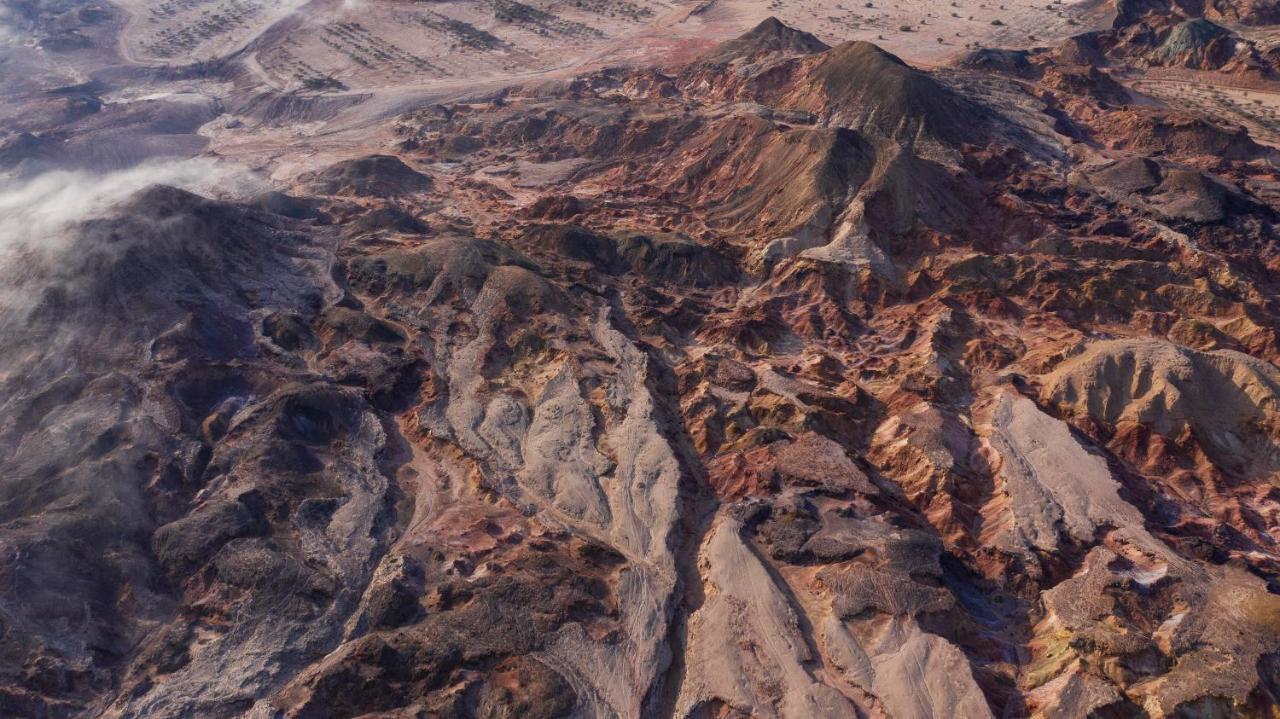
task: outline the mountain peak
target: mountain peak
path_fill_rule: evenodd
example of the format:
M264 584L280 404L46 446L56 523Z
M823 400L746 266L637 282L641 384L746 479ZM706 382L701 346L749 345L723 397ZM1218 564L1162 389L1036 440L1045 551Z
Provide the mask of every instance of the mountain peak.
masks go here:
M823 96L819 104L809 109L839 116L850 126L869 127L881 134L899 139L913 136L920 132L945 143L955 145L972 139L976 131L974 122L981 114L976 107L931 76L908 65L895 55L870 42L854 41L842 44L825 53L809 72L809 77Z
M812 34L790 27L775 17L770 16L746 33L732 40L724 42L705 59L710 62L726 64L738 60L754 60L770 55L792 56L812 54L827 51L830 47Z

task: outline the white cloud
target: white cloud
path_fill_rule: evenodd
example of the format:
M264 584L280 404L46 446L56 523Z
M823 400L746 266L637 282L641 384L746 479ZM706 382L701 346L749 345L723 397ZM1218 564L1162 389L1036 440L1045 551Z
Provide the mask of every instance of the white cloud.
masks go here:
M23 40L23 34L20 30L17 14L6 4L0 0L0 46L21 44Z
M51 171L30 178L0 180L0 257L21 248L40 250L56 249L72 224L101 215L145 187L155 184L171 185L210 197L238 197L266 189L265 182L241 167L202 158L175 161L153 160L128 169L103 173L80 171Z
M31 178L0 180L0 338L8 322L21 316L40 284L38 277L56 264L75 236L73 225L102 215L144 188L156 184L175 186L208 197L231 199L241 198L267 189L267 182L240 166L199 158L175 161L155 160L124 170L101 173L82 171L51 171Z

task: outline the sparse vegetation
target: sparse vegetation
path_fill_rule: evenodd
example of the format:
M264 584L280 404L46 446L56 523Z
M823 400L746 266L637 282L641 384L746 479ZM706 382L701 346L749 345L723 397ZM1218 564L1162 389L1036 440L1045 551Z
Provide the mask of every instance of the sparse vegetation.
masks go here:
M188 54L211 39L227 34L245 26L263 11L263 5L255 0L224 0L211 8L202 9L192 19L158 30L151 40L141 42L142 48L155 57L165 59ZM150 8L148 12L150 23L157 24L191 17L202 4L194 0L169 0Z
M418 56L408 52L370 31L359 23L345 22L327 25L324 29L325 35L320 40L330 48L347 56L350 60L363 67L372 69L376 68L403 71L413 70L447 76L447 71Z
M487 51L499 49L504 45L500 38L469 23L432 12L428 16L418 19L421 23L428 27L455 38L461 46L470 49Z
M626 0L570 0L570 5L575 8L608 17L619 17L633 21L638 21L651 17L655 14L649 7L635 4Z
M501 22L516 24L531 30L541 35L559 35L573 37L605 37L601 31L579 22L563 19L553 14L515 0L494 0L494 17Z

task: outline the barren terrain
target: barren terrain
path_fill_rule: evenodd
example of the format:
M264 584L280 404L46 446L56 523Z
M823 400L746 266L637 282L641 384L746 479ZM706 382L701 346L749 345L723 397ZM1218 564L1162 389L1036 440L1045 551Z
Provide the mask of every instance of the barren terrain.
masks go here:
M589 0L460 2L167 0L157 3L50 0L0 9L0 477L0 716L185 718L476 717L751 719L837 717L1274 717L1280 706L1280 10L1252 0L992 3Z

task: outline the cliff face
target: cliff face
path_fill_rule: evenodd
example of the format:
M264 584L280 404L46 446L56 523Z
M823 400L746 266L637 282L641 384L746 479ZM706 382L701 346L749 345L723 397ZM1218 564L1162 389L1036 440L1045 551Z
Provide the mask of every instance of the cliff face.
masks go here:
M0 714L57 717L619 717L1270 716L1280 708L1280 495L1280 415L1275 174L1272 151L1238 128L1131 97L1100 65L1150 59L1122 30L1041 52L975 55L959 66L926 73L865 42L834 46L773 21L689 64L663 69L606 70L388 119L395 146L297 176L283 192L234 203L155 186L4 272L0 397ZM1208 30L1183 23L1154 52L1184 65ZM1187 13L1151 3L1121 14L1133 23Z

